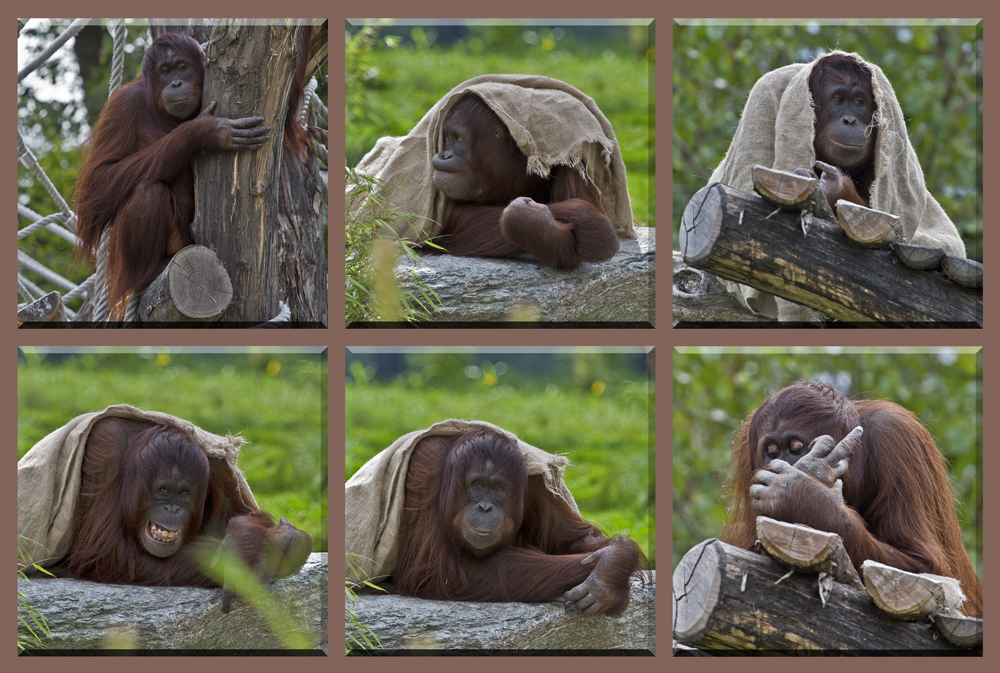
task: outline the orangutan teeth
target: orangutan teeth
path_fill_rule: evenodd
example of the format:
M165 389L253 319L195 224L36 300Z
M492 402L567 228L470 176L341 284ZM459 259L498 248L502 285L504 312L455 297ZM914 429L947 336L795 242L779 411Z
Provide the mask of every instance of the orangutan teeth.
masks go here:
M167 542L172 542L178 540L181 530L173 531L163 528L151 522L149 525L149 529L150 537L158 541Z

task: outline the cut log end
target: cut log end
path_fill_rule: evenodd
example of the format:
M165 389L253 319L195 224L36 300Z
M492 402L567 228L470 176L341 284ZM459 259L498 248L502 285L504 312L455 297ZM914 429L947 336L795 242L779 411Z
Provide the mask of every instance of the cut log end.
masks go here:
M721 592L721 583L723 574L720 569L722 559L717 540L711 539L699 544L683 557L673 575L673 595L674 637L685 642L697 641L709 627L710 621Z
M723 225L724 208L723 203L724 190L717 189L717 184L711 184L699 190L687 205L683 214L679 236L680 249L687 264L698 265L710 258Z
M935 613L932 617L933 623L940 633L951 643L963 647L975 648L983 646L983 619L968 617Z
M896 216L885 212L872 209L840 199L836 204L836 208L838 221L849 238L862 246L872 248L885 248L895 241L899 227L900 219Z
M859 590L864 588L839 535L814 529L808 526L784 522L758 515L756 522L758 540L767 554L783 565L793 568L800 572L819 573L828 573L839 582Z
M867 559L862 566L865 587L876 605L885 613L897 619L905 621L914 621L921 620L936 612L954 614L959 611L964 600L959 583L955 579L936 575L911 573L879 563Z
M225 311L233 298L233 287L229 277L215 253L205 246L192 245L184 248L175 254L167 268L148 287L140 304L140 314L145 322L169 322L214 321Z
M919 270L932 270L938 268L945 253L942 249L938 248L897 242L893 244L893 250L896 255L907 267Z
M942 267L949 279L965 287L978 288L982 288L983 278L983 265L979 262L972 260L945 253L941 261Z
M810 208L815 193L819 188L819 182L816 178L803 176L795 173L772 169L759 165L753 165L752 170L752 177L754 188L763 198L785 209L793 210Z
M19 327L28 327L52 323L65 323L69 321L59 291L53 291L18 310L17 317Z

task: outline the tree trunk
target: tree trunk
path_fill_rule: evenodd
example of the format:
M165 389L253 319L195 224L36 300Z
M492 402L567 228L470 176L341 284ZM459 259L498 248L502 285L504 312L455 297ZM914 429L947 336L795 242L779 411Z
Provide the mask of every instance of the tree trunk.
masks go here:
M324 239L325 205L323 201L323 179L316 160L309 154L310 160L304 163L293 157L286 157L282 164L282 179L281 183L283 204L278 216L275 241L279 250L279 292L282 300L290 310L292 319L301 326L324 326L328 325L327 272Z
M235 119L262 115L270 128L270 139L261 150L203 154L194 160L196 213L191 232L196 242L215 251L229 275L233 286L233 300L220 321L250 325L265 322L279 314L279 301L293 308L291 321L326 321L326 291L321 212L316 205L314 177L319 169L310 154L304 167L295 158L286 158L285 164L295 164L299 174L287 179L282 178L283 130L287 108L303 27L287 19L285 26L220 24L214 26L206 56L206 74L203 92L203 107L216 100L215 115ZM316 283L316 268L322 271L323 283Z

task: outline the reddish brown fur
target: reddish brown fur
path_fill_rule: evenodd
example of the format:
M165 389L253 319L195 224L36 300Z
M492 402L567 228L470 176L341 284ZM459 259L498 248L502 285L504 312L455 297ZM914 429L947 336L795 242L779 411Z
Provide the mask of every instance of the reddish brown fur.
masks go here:
M115 91L106 104L89 140L89 151L78 177L75 201L79 242L76 258L95 258L103 231L111 226L107 282L112 318L122 318L129 294L146 286L163 271L173 253L194 242L189 229L195 213L192 158L199 153L258 148L268 139L260 117L233 120L212 116L208 108L199 115L204 77L204 55L195 39L179 33L168 33L158 37L143 56L143 75ZM190 62L197 101L192 114L182 119L170 115L163 102L163 85L156 71L172 55L180 54ZM311 30L304 29L295 77L290 90L285 130L285 149L302 160L308 138L296 115L303 99L304 78Z
M459 437L434 436L421 440L411 455L405 486L405 503L395 563L394 582L401 593L425 598L472 601L512 601L537 602L553 600L594 576L607 587L611 596L604 614L617 615L624 611L629 601L628 577L646 562L635 543L621 536L609 539L546 489L540 475L528 476L525 461L516 445L491 431L475 431ZM473 468L482 469L488 460L494 465L494 472L506 475L514 485L513 503L507 513L515 525L502 547L486 557L475 558L449 530L454 512L468 503L462 490L466 473ZM609 552L600 563L581 566L581 562L599 548Z
M805 441L826 433L838 442L858 424L864 429L859 444L848 459L848 471L843 477L843 496L846 506L831 511L826 501L817 501L815 487L828 488L813 478L794 483L784 497L780 519L840 534L858 571L863 561L869 559L912 572L928 572L958 578L967 597L964 608L967 615L982 616L982 584L963 546L954 497L942 454L926 428L911 412L892 402L877 400L851 402L835 389L820 383L798 382L773 395L745 420L735 440L727 492L733 505L730 518L721 539L747 549L756 549L755 511L750 494L755 475L763 465L762 436L783 419L792 419L796 427L807 428Z
M821 184L831 207L835 206L837 200L842 199L865 206L869 205L870 191L874 178L874 149L877 138L877 129L873 123L873 114L876 110L870 70L852 58L841 54L835 54L822 59L814 66L810 76L809 85L816 110L815 139L817 158L823 158L826 145L829 141L823 132L830 124L843 124L842 110L837 109L828 102L833 82L845 80L859 84L868 98L869 104L865 109L858 108L857 123L862 128L867 128L870 145L866 161L860 166L849 167L841 165L834 165L835 171L820 170Z
M231 471L221 459L209 458L187 435L172 427L118 418L105 418L96 423L88 436L82 468L81 492L75 516L72 544L65 560L66 569L72 576L101 582L152 585L213 587L217 585L201 571L196 557L206 555L210 560L223 536L229 548L238 553L252 569L257 564L258 556L269 545L272 533L279 545L286 545L289 524L276 525L268 514L244 503L238 496L238 485ZM167 558L158 558L147 552L139 542L141 522L151 496L151 479L165 466L177 464L197 487L196 504L183 530L195 532L190 538L186 532L181 549ZM284 568L285 574L295 573L301 565L301 561L295 568Z
M603 214L596 188L575 170L565 166L556 166L548 178L528 174L527 159L497 115L476 95L466 95L450 109L445 119L445 126L463 124L468 128L470 152L466 158L474 175L467 177L484 188L484 193L473 201L458 201L446 196L442 238L436 242L451 254L461 256L507 257L530 252L547 265L557 269L578 267L581 261L601 262L611 258L619 248L618 238L608 218ZM504 210L518 197L528 197L541 206L534 211L515 208L504 217Z
M192 242L189 227L194 215L193 177L190 162L194 155L210 146L215 125L211 118L197 117L197 109L189 120L174 119L162 108L160 83L153 73L170 49L183 53L193 64L199 99L204 76L204 56L196 40L177 33L168 33L154 42L143 58L143 75L115 91L107 103L90 136L88 155L78 177L75 206L78 219L77 232L82 242L77 251L78 258L95 256L103 230L112 225L108 287L112 307L131 292L145 286L164 269L173 251ZM172 236L175 249L167 250Z

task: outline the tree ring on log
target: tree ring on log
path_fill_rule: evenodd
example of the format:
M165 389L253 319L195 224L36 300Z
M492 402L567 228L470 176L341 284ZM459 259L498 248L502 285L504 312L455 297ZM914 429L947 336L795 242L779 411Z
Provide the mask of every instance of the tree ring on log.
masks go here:
M719 553L718 547L719 541L715 539L709 539L696 546L683 557L673 575L673 626L674 638L683 642L691 642L696 641L707 632L712 620L713 608L720 597L721 579L724 575L724 555ZM697 571L702 564L718 566L717 572Z

